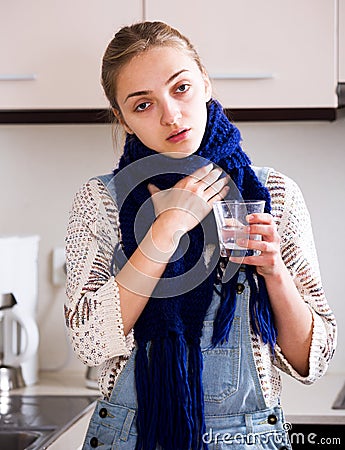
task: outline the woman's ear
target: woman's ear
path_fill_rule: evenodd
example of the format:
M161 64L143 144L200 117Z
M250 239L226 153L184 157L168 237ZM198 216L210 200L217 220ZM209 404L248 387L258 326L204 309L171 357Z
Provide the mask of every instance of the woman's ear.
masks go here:
M205 88L205 92L206 102L207 102L211 99L212 95L212 87L210 79L205 68L203 68L202 71L202 75L204 82Z
M113 112L117 120L123 127L128 134L134 134L134 133L129 127L126 122L125 122L121 113L118 109L114 108L113 107Z

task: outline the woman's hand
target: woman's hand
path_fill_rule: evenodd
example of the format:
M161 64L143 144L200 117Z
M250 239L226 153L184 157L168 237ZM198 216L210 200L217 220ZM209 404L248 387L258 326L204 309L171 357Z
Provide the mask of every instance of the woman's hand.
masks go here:
M256 266L257 272L265 278L266 286L272 308L275 323L278 333L277 341L285 357L301 376L307 376L309 372L309 354L311 346L313 326L313 319L311 311L300 294L290 274L281 257L280 240L274 220L270 214L264 213L260 214L252 214L246 218L249 224L248 229L248 234L258 234L262 236L262 241L247 239L244 244L247 248L261 251L259 256L248 256L238 261L239 258L231 258L232 261Z
M280 237L277 231L277 227L271 214L263 213L257 213L247 216L248 225L247 230L248 235L261 235L262 239L260 240L248 239L236 241L238 244L253 250L259 250L260 254L257 256L247 256L243 258L229 258L234 262L240 262L244 264L255 265L259 274L266 278L271 276L280 274L282 270L285 270L285 266L282 259L280 249Z
M206 217L212 209L213 203L223 199L230 188L226 186L229 181L229 176L219 178L222 172L220 168L214 168L212 163L197 170L192 174L182 179L170 189L162 190L151 184L148 185L148 189L152 197L156 216L163 220L166 227L179 237L183 234L192 229Z

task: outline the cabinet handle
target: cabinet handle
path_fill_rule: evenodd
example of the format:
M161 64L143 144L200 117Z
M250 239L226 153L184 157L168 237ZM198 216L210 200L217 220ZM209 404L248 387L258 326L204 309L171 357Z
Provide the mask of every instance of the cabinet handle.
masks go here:
M228 74L210 74L210 78L216 80L258 80L271 79L275 78L273 73L230 73Z
M36 80L37 77L36 74L0 74L0 81L31 81Z

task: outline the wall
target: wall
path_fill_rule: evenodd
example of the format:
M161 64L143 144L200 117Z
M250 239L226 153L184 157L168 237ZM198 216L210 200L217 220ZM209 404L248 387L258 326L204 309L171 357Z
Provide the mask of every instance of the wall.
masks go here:
M343 286L341 282L345 277L343 258L345 250L345 243L343 239L343 225L345 218L344 204L345 184L345 118L331 123L327 122L261 123L239 124L241 129L244 142L243 146L257 165L269 165L293 178L301 188L311 215L314 235L324 287L330 304L336 315L339 327L338 349L330 368L331 372L345 372L345 335L344 324L345 307L343 297Z
M1 182L0 201L2 208L0 227L0 234L37 234L41 236L39 256L39 299L37 315L40 329L40 368L52 370L64 367L66 364L72 368L85 369L72 353L66 339L63 315L64 287L52 285L52 249L63 246L69 211L74 193L88 177L110 171L114 165L114 153L112 149L111 128L103 125L83 126L0 126L0 178Z
M1 182L0 201L2 208L0 234L39 234L41 238L39 262L39 295L38 318L41 335L40 354L40 367L47 370L54 370L66 366L83 371L84 367L71 353L66 339L63 318L64 288L52 286L51 253L54 247L63 245L65 230L73 194L83 182L93 175L107 172L113 168L115 157L112 147L111 128L105 125L73 125L35 126L0 126L0 178ZM270 165L293 178L301 187L311 213L324 284L329 301L337 316L340 327L338 352L330 368L331 372L345 372L345 334L342 325L345 309L342 294L342 285L337 281L345 278L343 259L345 245L342 239L345 216L343 209L343 197L345 193L345 147L345 119L333 123L321 122L239 123L244 142L244 147L257 165Z

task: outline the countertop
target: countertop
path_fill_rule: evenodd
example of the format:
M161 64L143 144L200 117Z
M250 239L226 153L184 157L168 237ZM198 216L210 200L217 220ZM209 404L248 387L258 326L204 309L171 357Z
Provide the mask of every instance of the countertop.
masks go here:
M345 374L327 374L312 385L305 385L286 375L282 374L283 387L281 401L288 422L293 423L314 424L312 423L333 424L345 424L345 409L332 409L332 406L338 394L342 388L345 382Z
M345 424L345 410L332 410L332 405L345 382L345 374L327 374L315 384L306 386L283 374L283 384L282 405L284 409L287 422L298 424L311 424L315 423L328 424ZM86 387L84 374L78 372L66 371L62 372L41 372L39 384L10 392L17 394L36 395L98 395L97 390ZM93 411L93 404L84 415L50 445L48 450L80 450L89 420Z
M85 377L81 372L63 371L58 372L41 372L39 375L39 381L37 384L23 388L10 391L10 395L73 395L97 396L99 394L98 390L87 388L85 384ZM50 450L78 450L81 448L88 423L94 408L94 403L84 411L86 412L77 420L62 434L46 448Z

